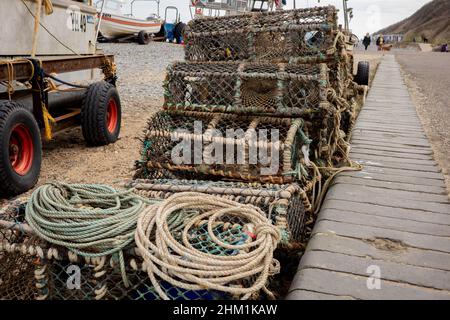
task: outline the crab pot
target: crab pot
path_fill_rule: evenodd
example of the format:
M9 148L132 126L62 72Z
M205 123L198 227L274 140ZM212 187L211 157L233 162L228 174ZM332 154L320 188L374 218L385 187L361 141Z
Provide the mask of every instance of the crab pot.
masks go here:
M317 61L324 60L335 52L335 33L337 29L337 10L332 6L321 7L260 13L250 13L219 17L210 17L195 19L189 22L185 34L185 60L190 61L255 61L288 62L294 58L298 61L298 57L302 57L303 61Z
M183 110L217 112L243 114L267 115L291 117L296 117L316 112L327 103L328 77L328 69L326 64L309 65L254 63L240 63L236 62L214 63L206 62L202 63L180 62L174 64L168 68L168 74L164 85L165 91L165 99L164 108L170 110Z
M96 258L87 258L78 256L66 248L53 245L35 236L32 230L24 221L24 209L25 205L21 199L12 203L5 208L0 209L0 300L97 300L104 299L111 300L118 299L153 300L161 299L150 282L147 272L143 271L142 260L132 245L124 250L125 271L130 285L125 286L122 276L117 254L104 256ZM228 294L211 290L201 290L197 291L174 287L169 283L161 281L160 285L162 289L172 300L207 300L228 299L232 298ZM208 248L208 241L201 241L201 237L193 237L193 245L202 248ZM230 238L230 232L219 232L218 236L224 239ZM242 233L235 233L231 236L242 237ZM205 233L205 230L193 230L198 233Z
M116 255L105 256L98 259L88 259L80 258L75 262L71 261L66 257L61 260L56 259L46 260L46 276L47 284L46 291L48 294L45 298L51 300L145 300L159 300L161 298L150 281L147 272L142 270L142 261L140 257L135 254L135 249L130 249L124 254L126 278L130 285L126 286L122 277L119 261ZM160 281L159 284L162 289L171 300L208 300L229 299L230 297L222 292L217 292L213 290L188 290L176 287L165 281ZM75 280L73 270L79 270L80 274L79 278L80 282L77 288Z
M20 199L12 202L7 206L0 209L0 223L0 237L0 300L27 300L37 298L37 290L35 286L35 271L39 263L36 258L28 254L28 248L34 246L38 240L23 233L19 228L14 229L3 224L8 223L20 226L24 220L24 206Z
M306 232L305 224L311 211L311 205L308 198L308 192L312 185L308 183L303 187L296 183L283 185L219 181L186 180L168 179L156 179L152 180L142 179L138 179L131 182L128 186L135 188L137 194L146 197L156 199L165 199L178 192L198 192L213 195L246 204L250 204L260 208L272 221L272 223L280 228L282 232L282 245L292 245L296 243L300 243L305 240Z
M281 184L296 181L300 183L309 179L309 171L305 165L307 155L311 161L322 160L329 163L334 153L339 136L340 113L332 105L304 118L282 118L247 116L242 115L188 111L161 111L150 119L142 140L141 158L135 164L136 171L134 177L138 179L155 179L160 178L216 180L220 179ZM276 141L271 141L272 131L278 134ZM267 170L274 169L278 165L278 170Z
M125 285L117 254L103 256L95 258L89 258L78 256L66 248L53 245L33 235L28 225L21 220L19 215L6 215L2 210L0 226L0 299L27 300L35 299L40 300L117 300L121 299L142 300L156 300L161 298L152 284L147 273L144 269L142 258L138 255L136 249L131 245L123 251L125 273L129 286ZM227 293L209 289L199 290L189 290L177 287L165 281L159 280L160 287L169 298L175 300L216 300L233 299L234 297ZM202 225L190 229L189 234L190 243L199 250L213 254L222 255L234 255L239 253L228 249L220 247L209 238L206 225ZM241 227L230 224L227 228L224 224L216 226L213 230L216 236L224 241L239 244L249 236ZM244 286L253 279L245 278L230 284ZM178 239L180 235L177 232L174 236Z
M160 296L153 287L146 272L142 270L140 257L136 256L132 248L124 255L125 263L125 271L130 284L127 288L124 284L117 256L106 256L94 259L88 259L77 257L64 248L53 247L47 243L42 243L38 246L26 242L20 243L20 250L14 250L2 248L13 244L3 240L0 250L1 273L0 278L0 299L17 300L107 300L159 300ZM161 281L160 286L169 298L175 300L220 300L233 298L225 293L212 290L191 290L175 287L169 283ZM38 249L42 250L43 257L38 253Z
M206 180L223 179L246 181L255 181L281 184L301 179L307 175L306 170L303 165L311 142L307 135L302 129L304 121L300 119L241 116L233 114L195 112L191 111L174 112L163 111L158 113L149 120L143 141L142 158L136 163L137 167L135 178L144 178L177 177L186 178L201 177Z

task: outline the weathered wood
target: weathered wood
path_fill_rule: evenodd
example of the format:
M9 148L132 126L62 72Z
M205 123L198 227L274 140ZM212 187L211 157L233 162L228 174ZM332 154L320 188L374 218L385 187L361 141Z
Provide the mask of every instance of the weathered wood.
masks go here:
M450 272L444 270L440 270L402 264L369 257L357 257L339 253L315 251L311 251L303 260L302 269L309 268L316 268L334 271L349 273L365 277L368 275L367 271L369 267L375 265L380 268L381 274L383 281L388 280L422 287L426 287L441 290L450 290ZM428 272L433 272L434 277L429 277Z
M418 234L404 231L400 231L368 226L358 226L351 224L340 222L322 220L317 222L313 234L322 233L329 233L347 237L355 238L368 241L373 241L377 239L388 239L402 243L407 247L412 247L427 250L442 252L450 254L450 238L438 236Z
M385 55L351 137L352 146L350 157L363 165L363 170L355 172L346 172L338 176L329 189L296 276L293 281L288 299L450 299L450 203L443 176L433 158L433 153L400 74L400 69L393 56ZM370 290L367 286L370 265L378 267L381 273L381 290Z
M427 299L431 300L438 299L450 299L450 293L446 291L431 289L418 286L414 286L402 283L385 280L381 282L381 286L382 290L369 290L367 286L367 276L360 276L348 273L336 272L314 268L300 270L297 274L294 280L294 284L302 284L301 287L292 286L291 292L300 289L333 295L351 297L355 299L380 299L395 300L402 299L406 300L417 299Z
M402 244L383 239L378 239L374 241L368 241L341 236L334 234L315 234L308 243L308 251L325 251L345 254L350 256L363 257L371 257L375 259L400 263L406 265L419 266L441 270L450 271L450 255L446 253L402 246Z
M415 183L407 183L393 182L391 177L389 176L383 179L377 179L377 180L370 176L363 177L363 178L356 176L344 176L340 175L334 180L333 184L340 184L338 183L357 185L376 187L386 189L398 190L425 193L429 193L447 196L446 188L442 187L426 185L422 185L420 180Z
M60 57L43 57L38 59L42 64L43 70L47 73L63 73L84 70L99 68L104 65L107 61L114 62L114 56L110 55L98 55ZM13 62L14 72L14 79L19 81L28 80L33 76L33 70L31 64L25 60L21 60ZM7 65L2 64L0 67L0 81L9 81Z
M350 212L362 213L377 216L382 216L422 222L439 224L450 225L450 215L431 211L415 211L403 208L399 208L380 205L375 205L366 203L350 202L343 200L339 200L327 199L327 200L322 207L322 210L327 209L332 209L343 210Z
M325 220L343 222L351 224L369 226L400 231L404 231L414 233L450 237L450 225L440 224L436 224L420 221L416 221L400 218L395 218L379 216L362 213L351 212L344 209L324 209L318 220L319 221Z
M343 185L341 184L332 186L328 192L327 199L333 199L344 200L377 205L382 205L386 206L403 208L412 210L416 210L436 212L448 214L450 215L450 203L434 202L427 201L428 197L420 197L415 193L409 193L405 191L387 190L384 192L377 192L375 188L356 186L358 185Z

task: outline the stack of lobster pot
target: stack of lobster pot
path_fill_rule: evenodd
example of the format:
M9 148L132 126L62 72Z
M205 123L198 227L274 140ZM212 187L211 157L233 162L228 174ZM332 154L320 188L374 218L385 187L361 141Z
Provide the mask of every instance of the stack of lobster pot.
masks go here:
M131 184L143 195L162 198L179 191L200 191L255 205L263 209L284 232L286 243L297 243L303 240L307 215L312 210L311 195L315 184L320 178L317 168L337 165L344 151L341 145L348 133L354 117L352 105L357 93L352 74L353 58L346 49L348 38L337 26L337 11L333 6L314 8L195 19L188 24L185 34L185 62L179 62L169 66L164 84L165 94L164 109L149 120L143 139L142 158L136 162L135 181Z

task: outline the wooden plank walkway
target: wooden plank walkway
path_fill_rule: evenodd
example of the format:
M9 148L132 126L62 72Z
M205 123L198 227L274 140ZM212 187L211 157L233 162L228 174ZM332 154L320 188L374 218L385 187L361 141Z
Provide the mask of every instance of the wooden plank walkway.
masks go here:
M335 181L328 193L313 230L313 234L293 282L287 299L450 299L450 203L440 170L433 158L431 149L400 73L400 68L393 55L386 55L380 65L372 87L353 132L351 158L365 166L362 171L341 174Z

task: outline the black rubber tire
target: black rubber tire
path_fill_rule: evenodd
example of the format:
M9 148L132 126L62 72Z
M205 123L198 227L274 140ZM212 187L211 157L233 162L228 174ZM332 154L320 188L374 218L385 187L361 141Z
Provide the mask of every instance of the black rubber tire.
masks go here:
M0 196L13 196L18 195L27 191L35 186L38 180L40 174L42 159L42 146L40 132L38 125L32 113L25 108L22 104L17 102L0 100ZM10 159L10 140L13 129L18 125L22 125L28 129L33 147L33 157L30 167L24 175L19 175L12 167Z
M355 82L360 85L369 85L370 70L370 66L369 62L365 61L361 61L358 63L357 72L357 73L355 77Z
M178 22L180 23L177 23L174 29L174 35L177 44L181 44L183 37L184 31L186 27L186 24L182 22Z
M101 81L90 85L85 94L82 105L81 116L81 125L84 138L87 143L94 146L108 145L117 141L120 133L121 121L121 106L118 92L115 86L105 81ZM108 129L107 119L108 115L108 105L111 99L115 100L117 108L117 124L114 130L111 133Z
M151 41L151 37L150 36L147 32L143 31L139 31L137 39L139 44L142 45L146 45Z
M97 40L98 43L107 43L108 41L102 34L99 30Z

